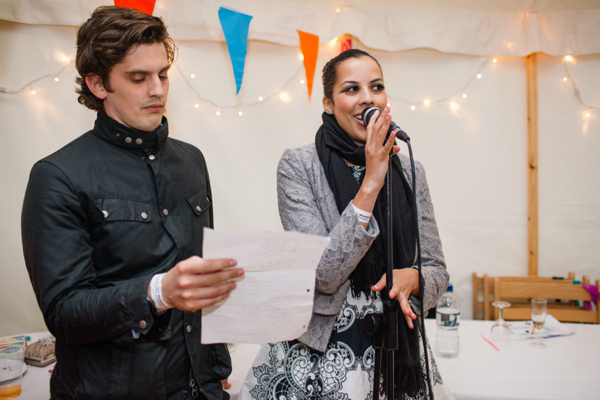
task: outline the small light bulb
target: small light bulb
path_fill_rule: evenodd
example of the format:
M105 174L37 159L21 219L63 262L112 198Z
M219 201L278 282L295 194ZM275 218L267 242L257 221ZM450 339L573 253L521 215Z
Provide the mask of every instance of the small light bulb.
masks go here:
M195 74L191 74L190 77L192 79L196 78L195 77Z
M566 55L564 58L564 60L569 62L573 61L573 57L570 55Z
M339 7L336 8L336 13L339 13L337 14L341 13L341 8Z
M497 61L497 58L493 58L492 62L493 60L493 63L497 63L498 59Z
M264 99L262 96L259 96L258 99L261 103Z
M301 84L305 84L305 80L303 79L301 79L300 82Z
M299 60L302 61L304 60L304 56L301 52L299 55Z
M463 92L462 97L464 100L467 96L467 94L465 93L464 94Z
M32 88L34 87L30 86L29 87L31 94L35 95L36 93L36 91Z
M479 73L476 75L477 79L481 79L482 78L482 74L480 73Z
M425 106L429 106L430 104L430 100L425 100L424 103Z
M243 112L240 110L239 109L238 114L240 117L243 116Z
M221 112L219 108L216 112L216 116L220 116L221 114Z
M566 74L563 78L563 80L565 83L568 79L568 77Z
M196 103L195 106L196 109L198 109L200 105L199 103Z
M416 109L415 105L411 105L410 108L410 109L414 111Z
M338 42L338 38L337 37L333 38L333 39L329 41L329 45L332 46L333 46Z
M591 116L591 113L589 109L588 109L585 114L585 117L588 118Z
M279 96L281 101L286 102L286 103L290 101L290 97L287 93L283 92L281 92Z
M59 78L56 76L54 76L53 79L55 82L59 82Z

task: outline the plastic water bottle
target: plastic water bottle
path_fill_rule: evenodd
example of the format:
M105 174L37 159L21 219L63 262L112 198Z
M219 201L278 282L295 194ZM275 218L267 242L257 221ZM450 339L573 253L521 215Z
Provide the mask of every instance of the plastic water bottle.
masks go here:
M458 330L460 322L460 306L458 298L453 291L453 287L451 283L447 290L438 301L436 307L436 321L437 325L436 344L436 355L446 358L453 358L457 356L459 352L459 334Z

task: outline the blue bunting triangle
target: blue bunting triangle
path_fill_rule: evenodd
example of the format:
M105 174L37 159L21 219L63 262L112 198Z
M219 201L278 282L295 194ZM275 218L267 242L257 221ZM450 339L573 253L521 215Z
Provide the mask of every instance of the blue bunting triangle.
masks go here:
M244 70L245 60L247 52L248 34L249 26L252 16L244 14L222 7L220 7L218 14L228 49L233 69L236 85L236 95L238 94L241 87Z

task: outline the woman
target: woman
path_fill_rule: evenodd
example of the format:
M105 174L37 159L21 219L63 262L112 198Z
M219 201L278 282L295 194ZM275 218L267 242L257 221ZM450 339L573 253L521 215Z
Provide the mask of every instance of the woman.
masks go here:
M398 153L393 134L386 140L391 120L380 64L365 51L351 49L328 61L323 71L324 99L323 123L313 144L284 152L278 167L278 200L281 219L285 229L331 237L317 269L313 315L307 332L295 341L263 345L242 387L241 399L372 399L374 354L371 337L363 332L362 318L369 312L381 312L381 292L385 287L386 243L385 230L385 195L383 190L390 152ZM424 309L432 308L447 287L448 277L424 171L417 163L418 206L424 288L420 288L416 260L416 234L412 193L410 163L406 155L393 156L394 282L388 297L398 300L402 315L399 327L399 350L395 352L397 398L425 398L427 388L422 345L414 321L417 317L411 306L424 289ZM430 355L431 377L436 399L443 398L441 380ZM367 126L361 117L362 110L371 107L380 107L382 116L377 112Z

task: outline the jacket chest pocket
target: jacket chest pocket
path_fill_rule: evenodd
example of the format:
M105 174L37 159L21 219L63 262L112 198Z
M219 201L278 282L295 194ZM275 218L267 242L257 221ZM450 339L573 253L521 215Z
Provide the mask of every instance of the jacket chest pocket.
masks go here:
M192 209L193 213L197 216L204 214L209 208L211 204L211 201L205 188L203 188L186 197L188 203Z
M154 217L151 208L151 203L145 201L122 198L110 197L99 197L94 199L96 207L100 212L104 221L107 222L126 221L148 223L152 221Z

